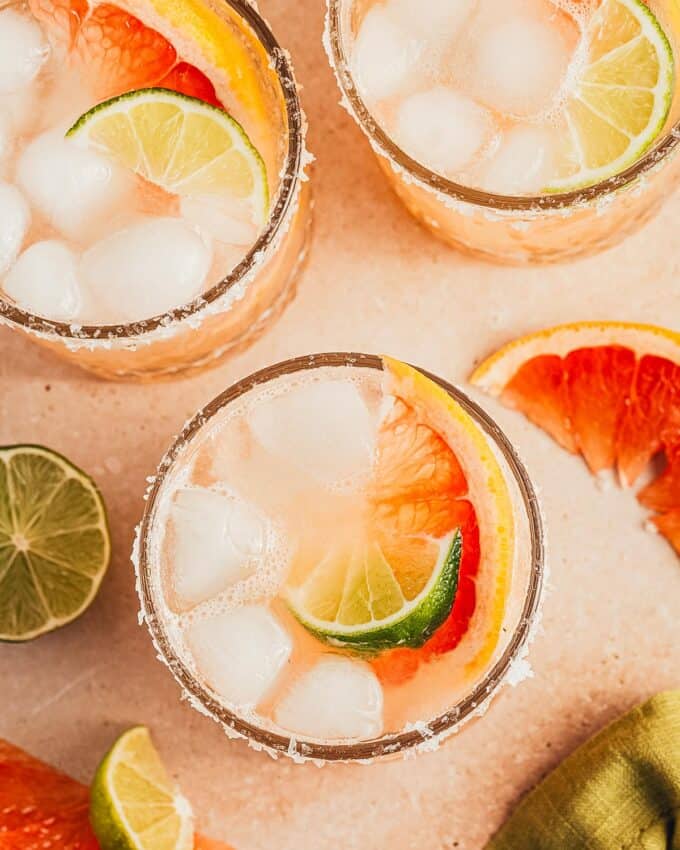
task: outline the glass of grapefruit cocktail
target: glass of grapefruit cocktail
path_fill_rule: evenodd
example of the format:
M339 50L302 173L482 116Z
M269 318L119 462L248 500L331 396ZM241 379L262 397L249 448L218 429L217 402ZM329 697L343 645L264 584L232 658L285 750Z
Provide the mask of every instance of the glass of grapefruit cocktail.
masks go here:
M453 4L437 0L423 5L416 0L329 0L326 46L347 106L367 136L392 186L411 212L436 235L457 247L490 260L515 263L559 261L609 247L648 220L677 183L680 101L676 84L680 14L671 0L465 0Z
M156 378L207 367L255 338L293 296L295 278L307 249L309 201L305 180L304 123L290 61L251 4L237 0L124 0L119 4L82 0L17 0L0 8L0 271L0 320L80 365L108 378Z
M228 734L246 737L253 745L299 758L326 761L371 759L435 746L483 711L506 678L522 679L528 642L537 616L543 572L542 528L535 496L521 463L494 422L459 391L442 380L394 360L357 354L322 354L288 361L246 378L214 400L189 423L165 457L150 492L135 551L143 613L160 654L195 706L220 722Z

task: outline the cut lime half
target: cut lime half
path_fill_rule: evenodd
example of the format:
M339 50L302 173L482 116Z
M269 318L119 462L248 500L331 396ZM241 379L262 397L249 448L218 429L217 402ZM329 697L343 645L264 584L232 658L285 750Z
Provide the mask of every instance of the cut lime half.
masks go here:
M102 850L193 850L193 818L190 805L180 794L168 775L145 727L136 726L121 735L99 765L91 789L90 820Z
M211 196L227 198L251 207L253 222L259 226L264 224L268 216L269 198L265 164L241 126L223 110L197 99L162 88L148 88L127 93L99 104L79 118L66 135L105 155L167 191L182 196L202 197Z
M373 541L358 546L352 551L332 550L310 571L302 584L288 592L288 603L296 618L323 642L367 653L375 653L399 646L420 648L451 612L456 593L462 546L461 533L457 530L438 541L422 537L403 538L389 543Z
M13 641L28 640L71 622L89 606L96 594L110 559L110 542L105 507L97 487L89 477L63 457L41 446L18 445L0 448L0 640Z
M564 192L596 184L625 170L649 149L664 127L673 97L675 77L672 47L662 28L648 6L640 0L604 0L590 20L585 37L587 58L569 95L565 110L568 133L560 175L545 191Z

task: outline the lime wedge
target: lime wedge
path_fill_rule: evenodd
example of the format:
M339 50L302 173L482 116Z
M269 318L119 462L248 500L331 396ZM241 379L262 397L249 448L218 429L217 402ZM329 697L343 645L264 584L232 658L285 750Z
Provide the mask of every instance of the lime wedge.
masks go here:
M169 777L145 727L136 726L122 734L101 762L96 772L91 789L90 814L91 823L102 850L191 850L193 846L193 817L189 803L181 796Z
M423 645L450 613L456 594L462 545L460 532L456 531L438 540L424 537L410 537L387 543L374 540L358 546L352 551L331 550L308 572L304 582L287 593L288 604L298 621L324 642L373 654L397 646L418 648Z
M587 60L571 90L565 111L569 133L559 177L547 188L546 192L563 192L595 184L622 171L637 160L652 144L661 132L668 116L674 89L674 59L671 46L659 23L647 5L639 0L605 0L591 18L586 35Z
M71 622L89 606L95 596L110 559L110 542L104 503L93 481L84 473L60 455L40 446L19 445L0 448L0 640L11 641L29 640Z
M169 192L183 196L216 196L251 205L253 221L261 227L266 221L269 204L267 179L264 162L241 126L223 110L197 99L161 88L148 88L127 93L99 104L79 118L66 135L107 156Z

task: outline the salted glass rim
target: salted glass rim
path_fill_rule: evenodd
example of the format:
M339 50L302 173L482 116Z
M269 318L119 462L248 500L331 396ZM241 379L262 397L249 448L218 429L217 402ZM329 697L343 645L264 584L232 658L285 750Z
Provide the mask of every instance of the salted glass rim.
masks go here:
M228 405L258 386L286 375L319 368L344 366L384 370L381 357L359 353L333 352L294 358L265 368L239 381L212 400L187 423L161 461L155 478L150 488L139 532L138 590L144 618L160 656L190 699L215 720L240 737L246 738L257 747L286 754L295 758L328 762L365 761L399 753L445 736L469 718L483 709L526 647L539 610L544 571L544 533L536 494L524 466L501 429L483 410L460 390L439 377L421 369L422 373L439 385L469 413L497 448L511 472L520 494L522 508L527 514L531 547L530 574L522 611L505 651L470 692L454 706L427 723L425 728L387 734L375 739L348 743L319 743L272 731L250 723L223 705L208 688L200 683L175 651L165 629L155 599L151 540L162 488L175 463L193 438Z
M5 298L0 287L0 318L35 332L76 341L110 341L118 339L133 339L198 315L240 282L260 264L263 253L268 251L278 234L293 202L301 179L304 149L304 124L297 86L290 57L280 45L266 22L247 0L202 0L219 11L220 5L231 7L248 24L266 52L281 89L285 107L288 150L282 173L281 185L275 203L270 211L266 226L240 263L226 276L189 303L150 318L128 323L102 324L83 324L55 321L23 309Z
M352 113L372 144L377 145L383 155L422 184L454 200L502 212L529 212L566 210L599 200L628 185L667 159L680 142L680 120L672 124L663 136L642 157L620 172L593 185L562 193L527 196L506 195L489 192L450 180L423 165L403 151L380 126L361 96L353 78L350 62L344 48L342 10L355 0L327 0L327 23L332 65L341 90L349 103Z

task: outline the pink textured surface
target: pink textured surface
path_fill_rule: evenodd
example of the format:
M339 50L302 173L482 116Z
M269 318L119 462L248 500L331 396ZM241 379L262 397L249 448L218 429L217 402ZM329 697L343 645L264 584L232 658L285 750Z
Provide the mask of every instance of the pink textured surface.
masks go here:
M107 385L67 366L5 329L0 329L0 443L41 442L65 453L99 480L110 508L115 556L98 598L86 616L70 627L26 646L0 646L0 734L86 781L114 735L133 722L149 723L167 760L195 805L203 831L231 841L239 850L352 850L481 848L521 793L592 731L649 694L680 683L680 566L667 544L642 529L643 514L629 494L598 486L581 465L515 414L482 400L520 450L541 493L548 529L552 576L543 625L530 657L536 676L500 697L486 717L436 752L406 763L318 768L274 761L224 737L218 727L179 701L179 693L167 670L156 661L146 631L137 626L137 603L129 552L146 482L172 435L196 408L241 376L280 359L313 351L347 349L392 353L462 384L478 359L515 335L561 321L603 318L647 321L680 327L680 263L677 245L678 197L641 233L607 254L569 266L529 270L498 268L470 261L440 245L414 223L390 193L359 131L337 104L336 89L320 43L324 13L320 0L265 0L262 10L293 55L311 125L310 144L315 154L316 234L298 297L277 326L246 354L197 379L155 386Z

